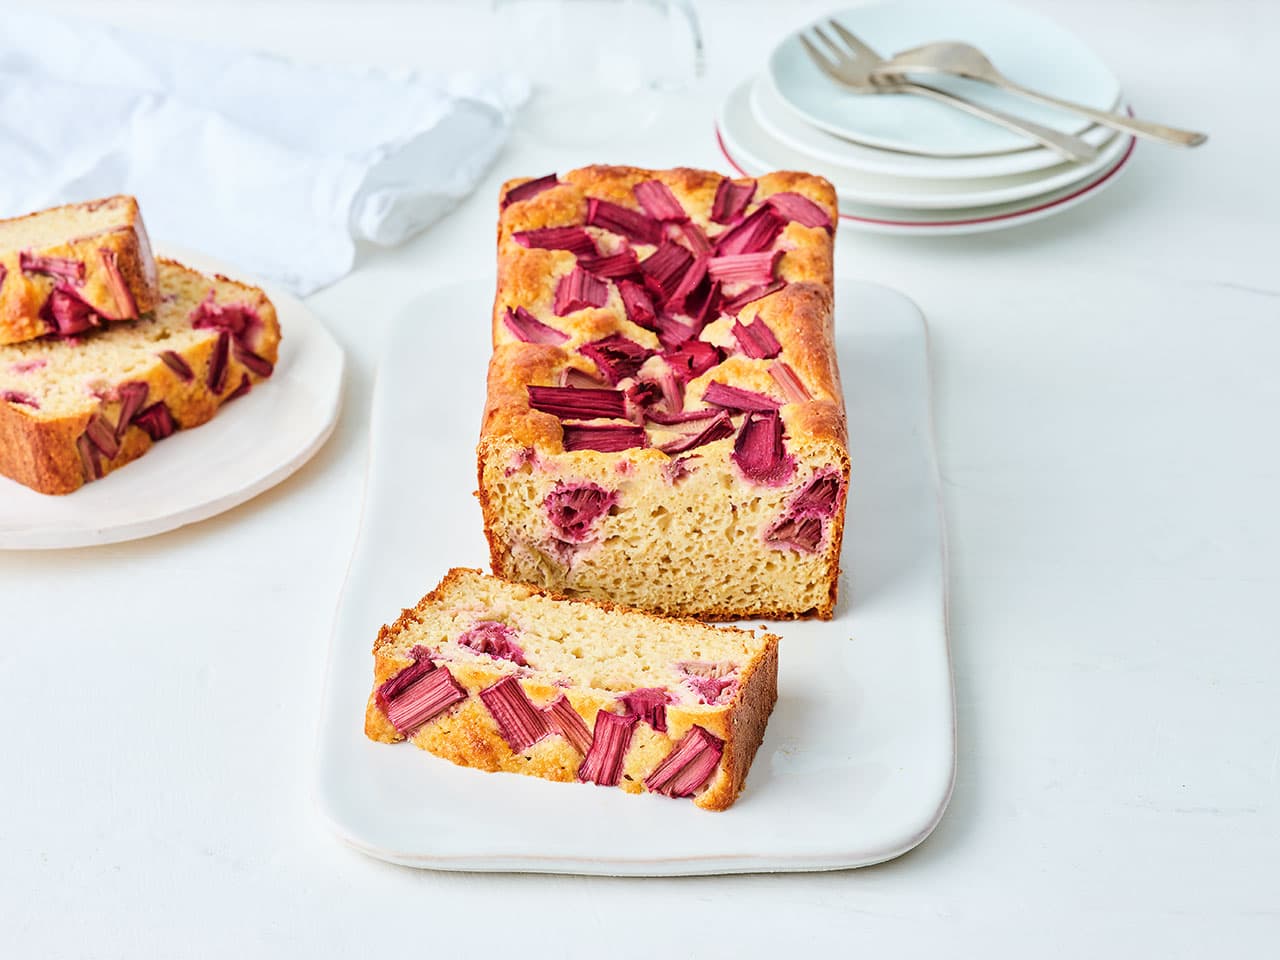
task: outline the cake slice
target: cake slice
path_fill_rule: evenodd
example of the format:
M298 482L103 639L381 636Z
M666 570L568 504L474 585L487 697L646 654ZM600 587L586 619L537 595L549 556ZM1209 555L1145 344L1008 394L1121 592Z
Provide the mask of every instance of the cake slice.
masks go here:
M275 309L262 290L218 276L211 277L163 258L157 265L162 295L152 316L99 328L76 337L45 338L0 347L0 473L45 494L65 494L141 456L159 439L210 420L221 404L243 395L274 371L280 335Z
M567 595L609 600L666 615L728 620L833 615L851 464L834 340L832 246L837 214L835 193L828 181L804 173L774 172L755 179L731 179L709 171L598 166L506 185L499 219L497 288L487 400L478 447L478 489L494 574Z
M112 321L135 319L154 310L158 300L157 271L137 202L131 196L117 196L59 207L0 222L0 345L26 341L46 335L75 336Z
M453 569L417 606L380 631L374 647L374 687L366 708L365 732L370 739L389 743L407 739L423 749L462 766L619 787L631 793L651 792L692 800L699 807L720 811L732 804L740 792L776 700L777 636L664 618L606 604L551 598L541 591L464 569Z

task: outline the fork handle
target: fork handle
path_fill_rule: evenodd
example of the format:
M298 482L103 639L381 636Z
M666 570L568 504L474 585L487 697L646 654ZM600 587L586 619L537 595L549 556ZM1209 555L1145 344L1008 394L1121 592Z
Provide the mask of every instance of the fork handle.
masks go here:
M997 85L1009 91L1042 103L1076 113L1102 125L1138 136L1186 147L1198 146L1207 140L1206 134L1185 130L1126 116L1112 112L1099 110L1087 106L1064 100L1027 88L1008 80Z
M940 89L911 81L904 81L893 85L896 91L918 94L942 102L1026 136L1053 150L1066 159L1079 162L1095 160L1097 156L1097 150L1082 139L974 102Z

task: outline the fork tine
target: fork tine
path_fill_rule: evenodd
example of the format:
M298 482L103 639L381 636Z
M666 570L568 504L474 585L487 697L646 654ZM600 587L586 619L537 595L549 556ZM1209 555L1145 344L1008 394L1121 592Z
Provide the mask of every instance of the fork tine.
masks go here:
M846 44L860 56L878 61L883 58L871 48L864 43L854 34L833 18L827 22L831 29L837 33Z
M802 32L798 37L813 62L825 73L834 80L841 81L836 68L809 40Z
M815 25L813 28L814 33L823 43L827 47L837 66L852 61L853 57L848 51L840 46L825 33L823 31L821 27Z

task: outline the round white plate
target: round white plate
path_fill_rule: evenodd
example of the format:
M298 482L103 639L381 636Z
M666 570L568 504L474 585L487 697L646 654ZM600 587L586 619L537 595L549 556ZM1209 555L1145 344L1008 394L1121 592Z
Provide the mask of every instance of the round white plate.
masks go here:
M867 205L840 199L840 217L853 228L869 232L929 235L981 233L1024 224L1064 211L1095 195L1112 183L1127 166L1134 150L1134 138L1125 136L1125 150L1114 165L1086 180L1047 194L1009 203L988 206L937 211ZM726 145L724 138L717 133L719 145L728 163L744 176L758 176L773 168L761 168L739 160Z
M751 112L762 130L779 143L816 160L854 169L864 173L923 179L972 179L1008 176L1042 170L1064 164L1061 156L1044 147L984 157L935 157L880 149L842 138L810 125L793 112L777 92L768 73L760 75L751 85L750 98ZM1100 147L1119 136L1113 129L1094 124L1079 135L1094 147Z
M132 463L66 496L42 495L0 476L0 549L74 548L131 540L164 532L219 514L269 489L297 470L321 447L335 426L340 405L344 360L340 346L301 301L283 291L249 278L232 266L198 254L169 249L164 254L203 271L241 278L264 288L275 305L282 331L279 359L271 378L219 411L213 419L200 427L176 432Z
M980 48L1007 77L1030 88L1099 109L1110 109L1119 97L1119 82L1105 64L1079 39L1047 19L1029 11L992 0L897 0L891 2L847 9L821 19L819 26L834 18L884 57L939 39L967 42ZM767 66L778 92L794 111L815 126L872 146L938 156L979 156L1029 149L1026 138L945 105L916 96L857 94L837 85L813 64L795 33L775 48ZM1077 115L1038 104L981 82L939 75L917 78L929 84L1068 133L1080 133L1091 124Z
M908 178L875 174L824 162L795 151L771 138L757 122L750 103L750 81L737 87L723 103L718 124L723 140L734 158L758 170L801 169L824 176L833 183L843 201L907 209L938 210L979 207L1036 197L1081 181L1114 164L1126 148L1128 137L1114 137L1095 160L1085 164L1065 163L1048 169L1002 177L963 179L934 179Z

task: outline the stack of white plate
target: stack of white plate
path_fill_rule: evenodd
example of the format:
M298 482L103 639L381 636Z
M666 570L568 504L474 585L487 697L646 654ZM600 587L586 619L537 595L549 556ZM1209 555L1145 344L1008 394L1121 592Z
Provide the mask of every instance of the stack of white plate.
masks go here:
M1040 105L979 82L937 75L915 78L981 103L1078 136L1098 148L1097 159L1079 164L995 125L935 101L906 94L866 95L844 90L824 75L810 60L795 34L776 47L763 74L738 86L723 105L718 121L718 140L730 164L751 177L775 169L795 169L823 175L837 187L843 219L852 226L873 231L930 234L978 232L1011 226L1058 213L1102 191L1125 167L1133 151L1133 139L1075 115ZM1104 110L1126 110L1117 79L1082 41L1039 15L989 0L897 0L835 12L821 20L836 19L884 57L938 39L964 41L980 48L1011 79L1035 90Z

